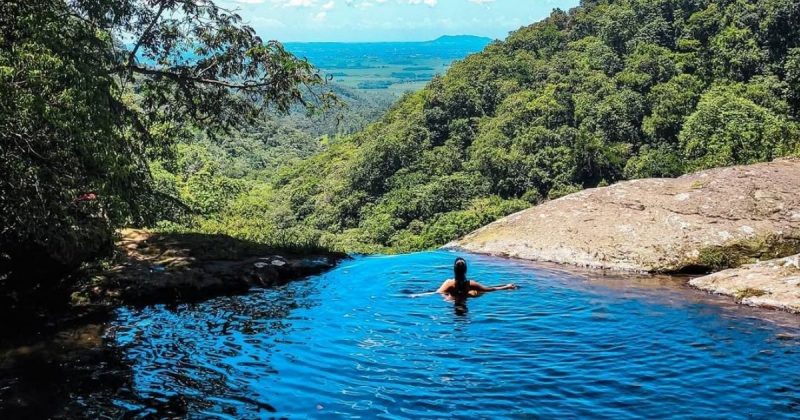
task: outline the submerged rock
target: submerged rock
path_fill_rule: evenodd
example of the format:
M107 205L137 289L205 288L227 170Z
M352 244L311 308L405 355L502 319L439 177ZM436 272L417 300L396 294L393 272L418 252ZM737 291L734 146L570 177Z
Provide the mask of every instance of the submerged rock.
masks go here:
M267 246L222 235L188 234L159 234L144 230L127 229L120 232L120 239L116 244L121 256L114 266L83 282L72 296L73 305L97 305L168 303L202 299L218 295L244 292L253 287L270 287L283 284L295 279L319 273L331 268L347 255L320 251L309 254L305 253L281 251L284 255L275 255L279 251Z
M691 280L689 284L700 289L719 294L731 296L741 303L753 306L767 307L800 313L800 254L789 257L761 262L723 271Z
M767 259L800 253L800 159L781 159L769 163L713 169L671 179L646 179L623 182L607 187L586 190L560 198L512 215L486 226L445 247L481 253L599 268L653 272L709 272Z

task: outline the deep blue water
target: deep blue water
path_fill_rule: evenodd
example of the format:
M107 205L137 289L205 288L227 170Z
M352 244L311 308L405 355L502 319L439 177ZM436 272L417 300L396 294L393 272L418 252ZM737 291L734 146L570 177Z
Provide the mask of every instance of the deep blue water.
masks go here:
M521 289L491 293L469 301L467 314L456 314L453 304L436 295L413 298L408 294L435 289L443 279L450 277L455 253L434 252L388 257L361 257L346 262L331 272L273 290L256 291L244 296L219 298L199 304L121 310L111 333L133 367L135 398L116 400L118 405L147 414L149 410L140 401L167 401L181 395L191 417L397 417L433 417L450 415L487 418L508 417L681 418L690 417L741 418L791 417L800 415L800 341L797 337L798 318L787 315L776 320L762 320L760 311L723 304L727 302L664 280L591 277L490 257L468 256L470 277L488 284L515 282Z

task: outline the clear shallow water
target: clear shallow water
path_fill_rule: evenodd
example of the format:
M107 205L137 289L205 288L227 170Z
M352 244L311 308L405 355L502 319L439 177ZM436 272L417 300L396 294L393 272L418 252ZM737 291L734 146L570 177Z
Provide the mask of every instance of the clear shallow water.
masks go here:
M114 403L143 415L154 413L154 402L183 406L191 417L313 417L340 416L431 417L449 415L472 417L588 416L614 418L639 417L788 417L800 415L800 341L797 337L798 318L788 316L780 323L756 318L754 310L718 305L722 301L664 280L595 279L490 257L469 256L469 276L486 284L517 282L520 290L495 292L469 301L467 314L457 315L453 305L437 295L413 298L407 294L435 289L442 280L451 276L454 253L434 252L390 257L368 257L347 261L331 272L273 290L258 291L244 296L219 298L201 304L121 310L110 333L132 366L133 389Z

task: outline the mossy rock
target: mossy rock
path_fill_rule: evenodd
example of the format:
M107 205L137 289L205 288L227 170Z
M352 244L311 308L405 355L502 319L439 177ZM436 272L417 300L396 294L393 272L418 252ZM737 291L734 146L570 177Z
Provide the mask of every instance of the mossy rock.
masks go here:
M779 235L771 234L727 243L721 246L717 246L701 249L696 264L691 266L711 272L720 271L725 269L734 268L764 260L769 260L797 254L800 250L800 233L797 232L789 235Z
M737 291L733 294L735 299L740 302L747 298L764 296L769 293L760 289L750 288L746 288Z

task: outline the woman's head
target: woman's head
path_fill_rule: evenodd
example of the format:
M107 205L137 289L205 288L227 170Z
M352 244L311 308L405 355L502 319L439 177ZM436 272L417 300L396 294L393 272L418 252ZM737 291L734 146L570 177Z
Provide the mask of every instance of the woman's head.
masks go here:
M460 257L455 259L454 266L454 278L457 285L462 283L467 284L466 272L467 274L467 262L462 258Z

